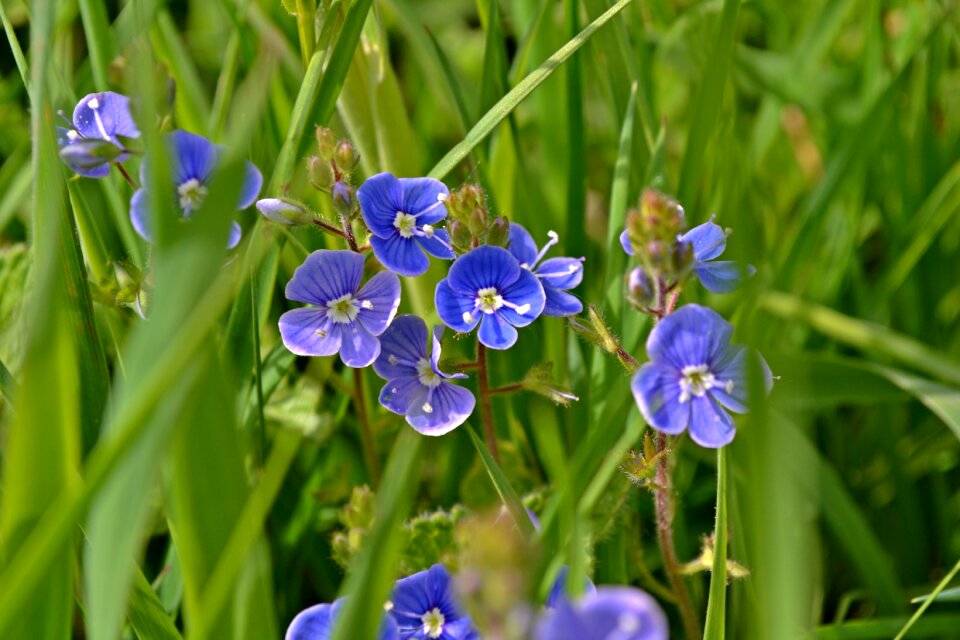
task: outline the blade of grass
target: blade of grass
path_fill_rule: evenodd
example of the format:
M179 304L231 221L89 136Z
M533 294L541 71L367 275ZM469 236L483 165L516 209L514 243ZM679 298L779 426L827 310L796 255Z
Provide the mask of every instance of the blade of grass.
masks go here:
M97 91L105 91L109 86L107 70L109 64L114 57L113 42L108 23L105 4L102 0L79 0L79 4L92 72Z
M902 640L917 622L946 586L950 583L960 570L960 561L958 561L951 570L940 582L931 594L924 600L922 604L895 636L894 640Z
M202 135L208 135L207 124L211 122L210 103L205 87L173 20L169 12L164 8L157 12L155 25L151 35L158 57L167 63L177 85L176 96L176 116L181 127Z
M716 521L714 535L714 555L710 583L704 634L704 640L721 640L725 637L726 623L727 556L727 464L726 447L722 447L717 450L717 484Z
M468 424L466 430L497 492L512 518L523 535L528 538L532 538L537 534L530 519L519 497L502 470L493 458L485 444L477 435L472 426Z
M30 85L29 81L30 73L24 55L17 38L12 24L9 19L5 10L2 2L0 2L0 20L2 20L4 31L18 70L25 88L29 89Z
M156 593L139 569L134 571L134 581L130 598L128 615L131 626L141 640L182 640L182 637L171 618L165 610Z

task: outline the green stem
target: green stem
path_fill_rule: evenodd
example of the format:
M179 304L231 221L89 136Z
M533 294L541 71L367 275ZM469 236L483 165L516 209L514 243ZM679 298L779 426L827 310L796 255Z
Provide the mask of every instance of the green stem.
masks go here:
M667 455L661 455L657 463L656 477L655 504L658 539L664 563L664 569L676 598L676 603L681 615L685 634L689 640L697 640L701 638L699 624L675 551L672 526L674 505L672 484L667 464ZM657 452L661 453L666 450L667 436L658 431L655 440Z
M316 5L315 0L296 0L297 16L297 25L302 59L305 69L308 65L313 55L315 46L315 33Z
M258 463L262 474L266 457L267 446L266 441L266 428L264 408L264 401L262 383L262 368L259 333L260 324L257 309L257 291L256 286L257 274L252 274L250 278L252 327L255 369L255 387L257 400L258 418Z
M486 443L494 460L499 464L500 460L493 419L491 403L491 391L489 387L488 368L486 347L478 341L477 353L478 387L481 415Z
M370 472L374 486L379 485L381 472L379 459L377 455L375 443L366 406L362 369L356 367L353 371L354 379L354 400L365 463Z
M716 520L714 538L714 556L707 608L704 640L723 640L725 633L725 611L727 576L727 475L726 448L722 447L717 450L717 487Z

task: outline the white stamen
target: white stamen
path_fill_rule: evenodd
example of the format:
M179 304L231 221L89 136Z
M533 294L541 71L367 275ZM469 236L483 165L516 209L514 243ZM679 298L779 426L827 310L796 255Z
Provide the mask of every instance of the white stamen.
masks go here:
M384 610L388 612L392 610L394 608L394 604L392 601L388 600L384 603Z
M679 398L680 403L688 402L692 397L703 397L711 388L720 387L730 388L727 383L719 382L706 364L699 365L691 365L684 367L681 371L680 387L681 391Z
M431 404L426 402L421 407L424 412L425 413L430 414L433 412L433 408ZM438 636L430 636L433 637L440 637Z
M445 617L437 606L432 609L424 613L421 617L424 632L429 638L434 639L441 637L443 633L443 629L445 622Z
M425 235L429 238L434 238L435 229L432 225L426 224L421 227L421 228Z
M371 310L374 308L373 303L369 300L363 300L361 303L361 307L364 309Z
M398 361L398 360L395 355L389 355L388 358L388 362L392 365L397 365Z
M328 334L327 332L321 329L319 329L315 331L316 335L321 338L325 338L329 335Z
M524 315L529 312L531 307L529 304L517 305L513 303L503 300L502 305L513 310L520 315Z
M75 130L69 130L66 135L68 139L68 140L73 141L77 140L79 137L79 133Z
M437 197L437 201L442 203L446 202L448 198L447 194L440 192L442 193L438 193Z
M473 322L475 318L472 312L464 312L462 315L462 319L463 319L465 323L471 323Z
M179 203L181 208L188 213L199 208L207 194L207 188L195 178L190 178L177 187L177 191L179 198Z
M87 106L91 108L92 110L96 110L100 107L99 102L97 98L93 98L88 101Z
M547 243L542 247L532 264L527 268L533 269L544 257L550 248L559 241L559 236L555 231L551 230L547 234L549 239Z
M416 224L416 217L411 215L397 210L393 224L393 225L398 231L401 237L408 238L415 236Z
M485 313L490 314L494 313L506 303L495 287L486 287L478 291L475 301L475 306Z
M336 299L328 301L326 305L328 309L327 316L332 322L339 324L348 324L353 322L359 313L359 309L356 305L352 294L346 294ZM354 332L357 333L357 327L353 327Z

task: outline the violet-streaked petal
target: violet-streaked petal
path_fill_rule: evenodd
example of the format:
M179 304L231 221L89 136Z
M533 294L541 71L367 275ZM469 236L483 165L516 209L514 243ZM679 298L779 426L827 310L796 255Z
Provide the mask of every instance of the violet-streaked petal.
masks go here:
M718 448L729 444L735 436L735 426L731 417L709 393L708 394L691 398L689 434L692 440L699 445L708 448Z
M331 322L326 313L326 309L304 308L300 308L284 312L279 319L279 328L282 340L286 348L296 355L313 356L328 356L337 353L341 347L341 335L340 326Z
M655 362L668 363L678 372L687 366L696 366L710 363L725 352L733 332L733 327L713 310L694 304L688 304L667 315L653 328L647 340L646 347L651 360Z
M589 637L601 640L667 640L669 633L668 621L662 609L652 597L640 589L622 586L603 586L598 588L595 595L585 598L577 605L579 616L591 633Z
M526 264L527 268L532 268L537 257L538 253L538 248L529 231L519 224L514 223L510 223L509 232L509 241L508 250L517 260L522 265Z
M250 206L257 198L261 190L263 179L261 172L252 162L246 162L242 187L237 209L244 209Z
M457 259L450 268L447 279L451 288L474 297L479 290L494 286L501 293L518 280L523 271L514 257L505 248L483 245L472 250Z
M285 294L288 299L322 306L347 294L356 294L362 277L364 260L363 256L355 252L344 250L318 250L309 255L295 271L285 290Z
M340 358L345 365L352 368L362 368L370 365L375 361L380 352L380 343L377 337L368 332L359 322L353 322L339 326L342 338L342 343L340 349Z
M173 177L175 185L179 185L191 179L196 179L202 184L207 184L216 164L219 152L216 146L212 142L201 136L181 130L177 130L168 135L172 147L173 165Z
M627 230L624 230L619 237L620 244L624 251L628 256L633 256L634 252L629 238L629 234Z
M135 138L139 137L140 133L130 113L130 101L128 97L112 92L102 92L87 95L78 102L73 113L73 123L78 132L85 138L107 139L117 143L117 137ZM92 108L91 101L96 105L97 109Z
M415 402L421 402L427 390L426 386L421 383L418 376L414 375L388 380L381 390L379 396L379 403L392 412L404 416Z
M357 319L371 335L377 336L384 332L394 318L400 303L400 280L393 272L380 272L373 276L359 291L356 298L359 309Z
M545 286L544 289L546 302L543 311L543 315L555 317L564 317L578 314L583 310L583 305L579 298L564 291Z
M475 309L473 297L454 291L450 286L447 279L443 279L438 284L435 290L435 306L442 322L453 330L463 333L470 332L476 327L482 313ZM466 314L469 319L465 319Z
M131 223L135 231L144 239L148 241L152 241L152 220L150 212L148 208L148 199L145 190L141 188L135 191L131 199L130 208L130 215Z
M751 356L755 357L762 377L765 390L769 393L773 383L773 376L766 362L757 352L740 345L733 345L722 359L712 366L712 371L721 386L712 388L710 392L724 407L737 413L746 413L748 409L748 361Z
M455 254L452 249L451 240L447 231L443 229L435 229L433 233L433 237L420 236L416 236L416 240L423 250L435 257L442 259L455 259Z
M675 435L680 433L687 427L690 417L690 406L688 402L681 403L679 400L681 392L679 381L679 373L653 363L648 362L639 369L632 379L631 388L636 402L644 418L650 426L668 434Z
M425 322L415 315L405 314L396 317L380 337L381 347L380 355L374 363L374 371L381 377L388 380L404 377L416 377L418 373L415 365L422 359L426 359L427 329Z
M600 636L596 636L586 625L572 605L567 599L563 598L555 602L554 606L545 613L536 626L534 640L606 640Z
M479 341L486 346L492 349L503 350L507 349L514 345L518 336L517 330L507 321L500 317L499 311L498 313L488 314L484 313L480 325L478 336Z
M376 258L388 269L398 274L411 277L421 275L426 272L429 266L429 260L414 237L404 238L397 232L388 237L371 236L370 243Z
M436 564L429 568L397 581L390 598L393 605L390 610L390 614L401 628L421 628L423 623L421 617L425 613L437 607L448 621L453 621L463 617L461 610L453 595L450 575L442 564Z
M332 629L332 604L318 604L301 611L291 622L285 634L285 640L329 640Z
M714 259L724 252L726 244L726 235L720 226L712 222L713 216L710 221L692 228L680 237L680 241L691 243L693 247L694 256L697 261L706 261Z
M228 250L236 247L239 243L242 236L242 227L235 221L231 221L231 225L229 230L227 246Z
M387 172L383 172L370 177L358 188L356 195L361 207L361 212L364 222L373 234L385 238L398 233L394 223L397 212L401 211L403 203L403 189L399 179Z
M421 178L399 178L403 194L403 199L400 211L413 215L424 213L416 218L418 226L425 224L435 224L446 217L447 211L444 204L438 204L440 197L445 198L449 195L449 191L445 184L436 179L425 177Z
M741 267L738 263L731 261L714 261L712 262L701 262L695 263L694 268L698 278L703 286L709 291L720 294L732 292L742 283L744 273L751 276L756 270L751 266Z
M475 406L475 398L469 390L451 383L444 381L432 389L432 394L426 394L417 401L411 404L406 415L408 423L416 430L423 435L438 436L448 433L463 423L472 413Z
M507 306L503 306L498 310L498 314L509 323L517 327L523 327L528 325L536 319L543 311L546 300L544 289L540 281L533 273L526 269L522 269L517 280L505 288L500 290L500 294L504 300L512 305L523 307L528 306L527 310L522 314Z
M583 260L576 258L557 257L543 261L534 272L541 280L545 287L551 287L562 290L568 290L576 287L583 281Z

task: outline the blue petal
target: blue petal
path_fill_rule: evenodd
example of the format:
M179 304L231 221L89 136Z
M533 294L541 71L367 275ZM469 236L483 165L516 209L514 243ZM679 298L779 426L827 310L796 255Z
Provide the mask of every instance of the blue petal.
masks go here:
M300 308L283 313L279 320L279 328L283 342L287 349L296 355L315 356L328 356L337 353L341 347L341 335L340 326L330 321L324 309Z
M528 325L536 319L543 311L546 299L543 286L535 275L527 269L522 269L518 279L512 284L505 288L500 290L500 294L505 301L518 306L529 305L527 312L523 314L519 314L513 309L504 306L498 310L498 314L509 323L517 327L523 327Z
M245 166L245 170L241 192L237 209L244 209L250 206L257 198L261 189L263 180L262 175L258 168L252 162L247 162Z
M561 600L566 598L566 583L569 570L569 565L563 565L557 575L545 602L546 608L554 608ZM596 586L588 577L584 576L584 585L582 597L588 597L596 594Z
M78 144L65 146L60 155L69 168L79 175L90 178L103 178L110 174L112 167L112 163L107 160L90 158L82 150L82 146ZM74 151L80 151L76 156L72 157L70 153Z
M242 236L242 230L240 226L236 221L232 221L229 232L227 246L227 250L232 249L237 246Z
M441 340L445 327L441 325L434 327L432 333L432 342L430 362L432 371L443 378L448 379L464 379L468 377L465 373L459 373L447 374L442 371L439 366L439 361L442 351L441 344Z
M309 255L295 271L291 279L286 286L285 294L288 299L323 306L329 302L345 295L356 293L362 277L364 260L363 256L355 252L344 250L318 250Z
M654 327L649 336L646 345L649 356L655 362L667 363L678 372L686 366L708 364L714 361L717 356L725 353L734 328L713 310L694 304L688 304L667 315Z
M516 260L506 249L485 245L474 249L457 259L450 268L447 279L452 289L474 296L479 290L493 286L501 293L519 279L522 270Z
M397 212L402 210L403 202L403 190L399 179L387 172L383 172L368 178L359 188L356 194L361 207L361 214L366 225L374 235L386 238L397 233L394 223Z
M450 286L447 279L443 279L438 284L435 291L435 306L442 322L453 330L463 333L471 332L479 321L480 312L475 312L473 296L459 293L453 290ZM470 314L470 322L464 319L464 314Z
M455 254L451 247L451 240L448 232L443 229L435 229L433 233L433 237L420 236L416 236L417 241L426 252L435 257L442 259L455 259Z
M129 138L139 138L140 133L131 115L129 106L130 102L126 96L112 92L102 92L87 95L77 103L73 115L73 122L76 129L84 138L105 139L118 142L117 136ZM96 110L90 107L90 100L96 100L98 106ZM99 115L99 124L96 120Z
M691 403L689 432L692 440L701 446L708 448L718 448L729 444L735 436L735 427L731 417L717 402L710 394L692 398Z
M540 620L536 627L534 640L605 640L604 636L594 635L593 630L588 628L570 602L565 599L560 599Z
M544 315L556 317L564 317L578 314L583 310L583 305L579 298L573 295L545 285L544 289L546 301L543 311Z
M502 350L508 349L516 342L518 335L517 330L508 322L500 317L499 313L481 314L484 316L481 322L478 337L479 341L488 347L493 349Z
M710 367L718 381L724 384L732 383L728 392L725 386L712 388L710 392L723 406L732 411L739 413L745 413L748 409L748 379L747 375L748 355L755 357L762 376L765 389L769 393L773 383L773 376L766 362L758 353L742 346L737 345L731 347L727 353L717 362Z
M414 315L405 314L396 317L386 330L380 337L381 347L380 355L374 364L374 370L381 377L387 380L392 380L397 378L414 376L418 374L415 364L420 360L426 358L427 329L424 320ZM391 356L396 360L397 364L390 364Z
M179 185L191 179L195 179L206 185L213 172L218 156L218 149L213 143L201 136L180 130L177 130L168 135L171 142L173 157L173 177L175 185Z
M731 292L739 286L743 278L744 270L734 261L715 261L713 262L699 262L695 264L694 268L701 283L707 290L719 294ZM754 272L753 267L748 265L745 272L750 276Z
M510 223L509 232L509 243L508 250L517 260L521 265L525 264L530 268L536 260L538 253L538 248L530 233L521 225L514 223Z
M330 640L332 628L332 604L318 604L301 611L290 624L285 635L285 640Z
M396 274L389 272L380 272L371 278L359 291L356 299L360 307L357 318L364 328L375 336L380 335L389 326L395 315L400 303L400 282ZM367 308L364 303L370 303L373 308Z
M706 261L711 260L721 255L725 249L726 243L726 235L720 226L712 222L713 216L711 220L691 229L680 237L680 241L692 243L694 256L697 261Z
M413 574L396 582L390 599L393 604L389 612L400 628L422 628L422 615L434 608L439 608L448 622L453 622L464 616L453 594L450 575L442 564L435 564L430 569Z
M135 191L131 199L130 208L130 213L131 223L136 232L144 239L148 241L152 241L152 222L150 213L148 209L148 199L145 190L141 188Z
M579 616L586 628L591 630L593 638L624 640L667 640L669 633L668 621L662 609L652 597L640 589L623 586L605 586L597 589L596 594L583 599L578 605Z
M384 267L401 275L408 276L419 276L426 272L429 266L429 260L414 237L404 238L397 232L387 237L382 237L375 235L371 236L370 241L374 254Z
M629 237L628 231L624 230L620 235L619 238L621 246L625 252L629 256L633 256L634 252Z
M414 403L421 403L427 389L420 381L418 375L413 375L389 380L382 388L379 397L380 404L390 411L400 415L405 415Z
M654 363L645 363L632 378L631 388L636 402L645 420L650 426L668 434L675 435L680 433L687 427L690 416L690 403L681 403L679 399L681 391L679 383L679 373L661 367Z
M340 329L342 337L342 342L340 350L340 356L342 361L346 366L354 368L362 368L372 364L380 353L380 343L377 337L371 334L357 321L341 325Z
M562 290L567 290L577 287L583 280L583 259L560 257L549 259L541 263L535 271L536 276L543 282L544 286Z
M445 198L450 193L445 184L436 179L423 177L425 178L403 178L399 179L403 194L402 206L399 210L409 214L416 215L429 209L429 211L417 217L417 225L434 224L447 217L447 211L444 204L438 204L440 195Z
M407 421L412 427L423 435L436 436L444 435L462 424L472 413L475 406L475 398L469 390L444 381L434 388L418 401L411 404L406 415Z

